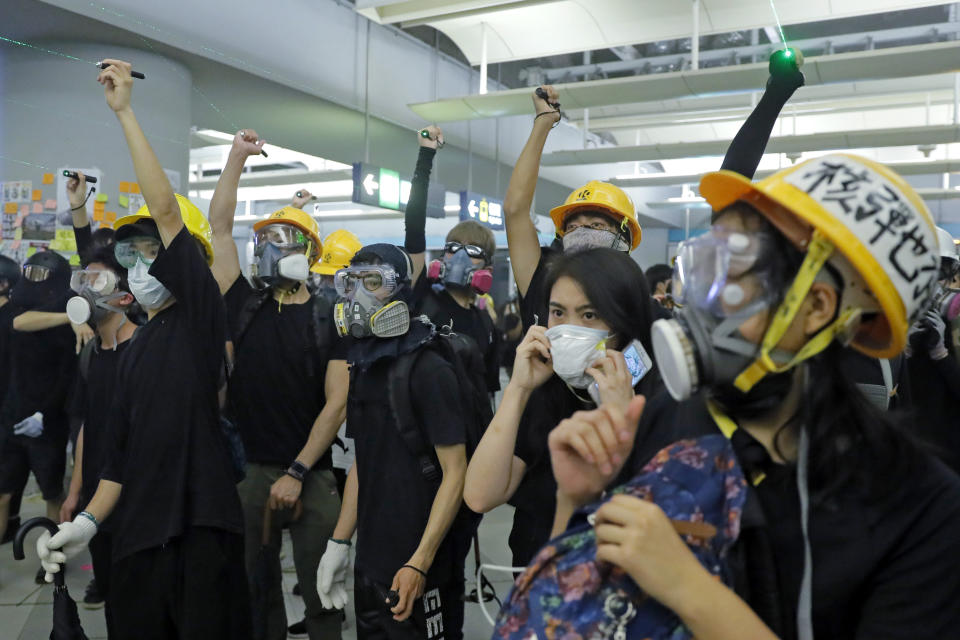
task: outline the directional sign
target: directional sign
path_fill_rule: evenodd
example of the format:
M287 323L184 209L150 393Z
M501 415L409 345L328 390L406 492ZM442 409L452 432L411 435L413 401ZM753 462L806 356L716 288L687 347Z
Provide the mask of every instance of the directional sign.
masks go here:
M353 169L354 188L352 202L401 211L405 211L412 185L410 181L401 177L398 172L363 163L355 163ZM441 218L445 216L445 188L441 185L432 183L428 189L427 202L427 216Z
M474 220L494 230L504 230L502 206L502 201L469 191L461 191L460 196L460 220Z

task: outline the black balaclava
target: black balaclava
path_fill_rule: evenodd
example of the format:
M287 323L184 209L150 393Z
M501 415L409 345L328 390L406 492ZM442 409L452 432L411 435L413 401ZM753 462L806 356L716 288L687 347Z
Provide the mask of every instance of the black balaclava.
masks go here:
M70 287L71 268L68 261L58 253L54 251L47 250L35 253L26 260L24 267L32 265L42 266L50 269L50 275L44 280L37 283L22 276L12 290L10 296L11 303L24 310L40 310L63 311L67 300L72 294Z

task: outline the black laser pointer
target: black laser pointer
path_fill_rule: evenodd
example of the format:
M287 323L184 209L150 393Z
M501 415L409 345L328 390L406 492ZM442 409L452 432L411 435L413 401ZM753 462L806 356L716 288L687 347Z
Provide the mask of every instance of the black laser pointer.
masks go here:
M70 178L79 179L78 173L67 170L63 170L63 176ZM93 176L85 176L85 181L92 184L99 182L97 178Z
M131 71L131 77L139 79L145 79L145 75L143 73L135 71ZM107 69L112 64L103 62L99 62L95 65L101 69Z

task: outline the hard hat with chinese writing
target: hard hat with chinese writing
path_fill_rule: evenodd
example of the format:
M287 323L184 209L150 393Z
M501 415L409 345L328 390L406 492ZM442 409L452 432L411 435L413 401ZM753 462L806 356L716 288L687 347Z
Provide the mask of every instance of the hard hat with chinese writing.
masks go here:
M633 201L623 190L613 184L597 181L591 181L570 194L563 205L553 208L550 212L557 234L562 237L565 233L565 221L569 215L580 212L597 211L614 218L621 226L621 230L629 232L631 250L636 249L641 241L642 232Z

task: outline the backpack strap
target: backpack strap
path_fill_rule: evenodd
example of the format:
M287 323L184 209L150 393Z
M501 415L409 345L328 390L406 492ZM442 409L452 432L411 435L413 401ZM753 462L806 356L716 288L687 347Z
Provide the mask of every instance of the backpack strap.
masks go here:
M423 349L418 349L410 353L401 354L391 365L387 375L388 396L395 418L395 423L402 440L410 452L417 457L423 476L432 483L440 482L442 475L431 449L425 439L419 426L411 401L412 396L410 383L414 366Z
M252 320L262 307L272 296L271 289L265 287L264 289L254 290L244 303L238 316L236 327L232 338L235 346L239 346L243 336L251 324Z
M99 348L99 338L97 337L85 343L80 352L78 366L83 381L87 383L89 376L89 372L93 355Z

